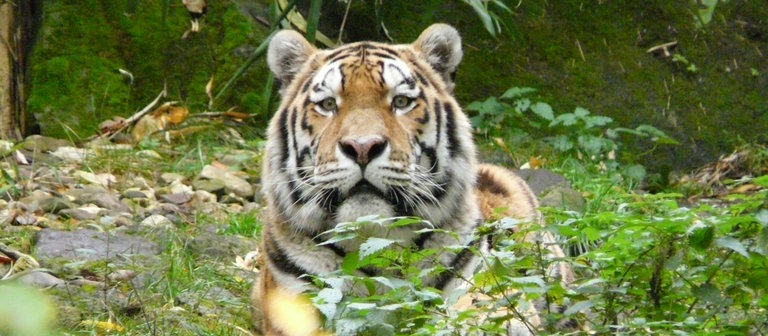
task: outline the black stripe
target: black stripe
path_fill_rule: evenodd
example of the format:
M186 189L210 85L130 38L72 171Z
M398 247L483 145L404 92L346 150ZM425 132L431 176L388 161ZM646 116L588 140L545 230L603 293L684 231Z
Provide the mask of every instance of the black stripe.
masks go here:
M435 120L436 124L436 137L435 142L436 146L440 146L442 128L443 120L443 111L442 111L440 102L436 98L433 103L433 107L435 116L436 116Z
M442 105L445 111L446 119L446 134L448 142L446 147L451 158L455 157L460 154L459 147L460 149L459 142L457 132L457 127L455 123L455 118L454 111L450 103L446 103Z
M289 149L289 144L288 142L290 134L288 132L288 127L287 123L288 119L288 110L282 110L279 114L278 124L279 130L279 134L282 145L280 152L280 156L281 166L279 169L284 169L288 160Z
M312 125L308 122L308 113L304 112L302 115L301 126L302 130L306 131L311 136L315 135L314 134L314 129Z
M426 79L426 78L417 71L416 73L415 71L415 75L419 82L426 87L430 87L432 85Z
M342 48L334 51L330 54L328 55L326 59L329 60L325 63L332 63L337 60L348 56L348 55L343 53L348 52L351 50L348 48Z
M449 266L449 269L444 271L439 275L437 276L434 287L441 290L447 285L449 281L457 276L469 262L472 258L473 254L470 248L477 244L477 240L471 242L454 257Z
M266 254L267 256L275 267L282 272L293 275L297 278L309 272L291 260L280 247L275 240L271 232L267 229L265 237L267 240L265 243Z
M434 231L425 231L427 232L422 232L414 241L414 245L420 250L424 248L424 245L427 239L428 239L433 235Z
M369 52L369 55L377 57L384 59L388 59L393 60L397 59L397 56L395 55L391 55L386 53L382 53L380 50L376 50L376 51Z
M310 88L311 82L312 77L309 77L305 82L302 87L301 93L305 93L308 92L309 88Z

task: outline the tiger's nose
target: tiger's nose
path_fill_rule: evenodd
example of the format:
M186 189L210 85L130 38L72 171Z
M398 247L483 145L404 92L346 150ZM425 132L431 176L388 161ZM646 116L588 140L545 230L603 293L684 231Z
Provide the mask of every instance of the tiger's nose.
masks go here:
M363 137L348 138L342 139L339 143L339 147L342 153L354 161L361 166L365 166L372 160L381 155L385 150L387 146L387 140L380 136L365 136Z

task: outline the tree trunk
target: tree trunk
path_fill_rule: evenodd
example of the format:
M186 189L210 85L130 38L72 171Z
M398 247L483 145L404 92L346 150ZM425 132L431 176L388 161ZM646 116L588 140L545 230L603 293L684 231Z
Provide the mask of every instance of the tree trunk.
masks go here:
M27 62L40 21L42 6L41 0L27 0L23 1L0 1L0 139L19 139L35 130L36 126L33 117L26 114L27 82Z

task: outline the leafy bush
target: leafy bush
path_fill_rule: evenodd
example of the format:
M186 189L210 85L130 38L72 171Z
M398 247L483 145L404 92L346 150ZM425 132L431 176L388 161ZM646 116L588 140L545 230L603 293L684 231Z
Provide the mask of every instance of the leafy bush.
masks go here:
M535 102L527 96L537 90L526 87L513 87L498 97L490 97L484 101L477 101L469 104L465 109L476 113L471 119L474 126L488 136L502 138L504 143L510 142L514 145L532 141L535 136L559 153L594 163L599 163L605 168L612 170L618 169L617 155L621 144L620 135L627 135L645 138L657 144L676 144L677 142L662 131L650 125L640 125L633 129L621 127L609 127L614 121L609 117L591 114L586 108L578 107L571 113L556 114L551 106L544 102ZM630 176L641 179L644 174L643 168L635 165L626 170Z
M383 335L438 335L462 332L498 334L505 322L517 319L531 304L542 301L564 305L563 311L544 311L542 330L548 333L567 333L555 326L565 318L598 333L663 334L704 334L721 333L752 334L765 332L768 305L768 211L768 175L751 180L765 189L751 195L733 195L721 202L701 204L691 208L680 205L681 194L618 194L606 199L605 209L583 213L544 208L549 224L543 228L526 229L520 222L509 219L487 224L477 234L494 236L491 252L483 256L483 270L475 275L472 288L443 297L437 290L422 285L425 275L444 270L440 266L422 270L414 266L438 251L413 251L397 240L359 235L365 225L397 227L419 223L415 218L383 219L372 217L337 226L329 243L350 239L361 240L360 252L347 255L340 271L313 279L319 288L312 300L327 319L327 327L340 334ZM563 288L542 272L553 260L536 247L522 241L521 237L533 230L548 230L562 236L567 244L581 243L591 246L585 253L568 258L577 273L577 281L569 288ZM481 294L471 309L460 311L451 308L457 299L468 292ZM384 270L386 275L372 277L362 276L360 270L371 267ZM484 318L504 308L509 309L495 318ZM355 294L347 291L350 286L357 289Z

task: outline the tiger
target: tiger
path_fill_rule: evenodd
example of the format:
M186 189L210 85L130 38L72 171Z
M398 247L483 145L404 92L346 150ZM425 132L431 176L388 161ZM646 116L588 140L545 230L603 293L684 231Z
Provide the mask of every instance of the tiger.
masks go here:
M374 42L356 42L326 50L316 48L299 33L291 30L281 30L270 41L266 57L269 68L280 83L281 104L268 125L261 179L266 208L262 239L263 266L251 292L251 300L255 323L265 335L295 335L295 319L283 316L292 309L279 309L280 303L313 287L306 275L322 275L340 269L344 256L359 250L360 241L348 240L325 245L328 231L336 226L372 214L385 218L416 217L424 221L405 227L383 229L375 225L369 228L371 235L387 235L415 249L435 249L446 246L462 246L459 250L441 251L423 264L424 268L441 264L447 270L425 278L424 284L448 293L466 284L480 264L480 257L473 250L485 253L488 249L489 239L478 238L475 231L483 222L501 216L539 223L541 219L536 198L524 181L503 167L479 163L470 122L453 95L456 71L463 56L461 36L451 25L437 23L425 29L413 43L396 45ZM529 239L543 242L555 257L564 257L563 252L548 233ZM573 280L570 269L562 262L548 271L566 284ZM365 270L365 275L376 276L382 274L375 270ZM441 230L419 230L434 227Z

